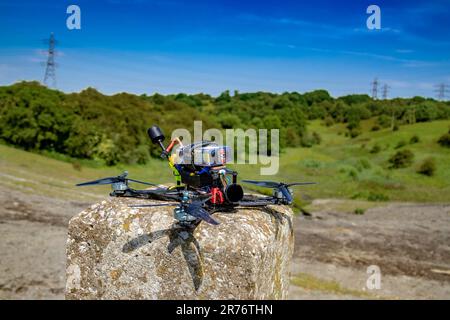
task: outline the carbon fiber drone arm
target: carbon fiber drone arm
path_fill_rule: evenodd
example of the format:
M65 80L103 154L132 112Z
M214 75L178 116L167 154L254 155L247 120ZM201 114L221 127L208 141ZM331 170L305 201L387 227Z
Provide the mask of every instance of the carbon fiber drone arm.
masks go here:
M270 205L275 204L277 203L277 199L273 197L262 197L260 198L256 197L252 197L254 198L250 198L244 199L236 203L238 207L258 207Z
M169 201L173 200L177 201L181 201L181 197L178 192L169 193L170 191L164 192L167 190L137 190L129 188L123 192L113 191L109 194L112 196L119 197L129 197L145 199L158 200Z

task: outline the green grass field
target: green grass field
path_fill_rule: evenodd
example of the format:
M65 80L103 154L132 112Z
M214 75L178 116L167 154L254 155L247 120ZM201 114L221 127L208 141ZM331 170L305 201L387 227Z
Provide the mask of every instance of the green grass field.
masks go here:
M110 190L110 186L100 186L87 188L75 187L75 184L81 182L108 176L115 176L121 173L125 170L128 170L131 177L146 181L152 181L156 183L171 181L172 177L166 163L156 160L144 166L114 166L116 167L97 166L93 163L85 162L79 167L68 161L63 161L3 145L0 145L0 165L1 169L0 174L0 184L4 186L11 187L26 192L43 195L53 195L58 198L64 199L91 200L97 199L101 196L107 196Z
M317 198L347 198L365 200L385 200L423 202L450 202L450 149L442 147L437 143L438 138L450 129L450 121L439 121L401 126L399 130L394 132L388 129L377 131L371 131L372 119L362 122L362 134L354 139L345 136L345 127L341 124L330 127L323 126L320 121L311 122L308 128L311 132L316 131L322 136L322 144L308 148L301 148L289 149L282 153L279 174L275 177L267 178L283 181L314 181L319 184L313 186L297 187L298 193L303 194L306 201ZM401 169L389 169L388 159L397 151L403 149L410 149L414 154L414 162L410 167ZM435 159L437 169L433 177L429 177L416 173L418 166L427 156ZM256 166L241 166L236 166L242 176L257 179L259 171ZM374 154L369 152L376 143L381 147L381 152ZM413 144L408 143L413 135L419 136L420 142ZM405 141L406 145L399 149L395 148L400 141Z
M303 205L313 199L322 198L353 199L358 200L362 207L369 207L379 201L450 202L450 149L439 146L435 141L450 128L450 121L438 121L401 126L400 130L393 132L388 129L377 131L370 131L372 120L362 121L362 134L354 139L345 136L345 126L340 124L329 127L323 126L320 121L314 121L309 124L309 132L317 131L322 138L322 143L309 148L286 149L281 155L280 170L276 176L259 176L259 165L235 165L241 179L262 179L288 182L299 181L315 181L317 185L296 188L297 205ZM81 161L74 165L68 159L64 161L49 157L16 149L5 145L0 145L1 185L20 189L26 192L49 195L65 199L95 199L108 194L109 186L92 187L88 189L73 187L78 182L119 174L126 168L132 178L159 183L173 182L172 173L164 161L155 159L146 165L117 166L113 167L96 166L95 163ZM401 169L389 169L388 158L400 149L409 149L415 154L413 164L409 167ZM428 157L434 158L437 166L434 176L430 177L419 174L416 171L421 161ZM420 137L420 142L413 144L408 143L413 135ZM376 143L382 149L376 154L369 152ZM401 140L407 144L399 149L395 148Z

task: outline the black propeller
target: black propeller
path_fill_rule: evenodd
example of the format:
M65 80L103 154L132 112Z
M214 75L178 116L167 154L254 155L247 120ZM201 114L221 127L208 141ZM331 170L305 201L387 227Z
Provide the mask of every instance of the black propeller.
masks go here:
M287 183L268 181L262 181L246 180L242 180L243 182L253 184L261 187L272 188L278 188L282 186L290 187L292 186L303 185L307 185L316 184L316 182L307 182L293 183L285 184Z
M137 208L154 207L171 206L178 206L178 204L176 203L159 203L157 204L152 204L134 205L129 205L130 208Z
M155 186L157 187L158 185L133 179L127 178L129 172L125 171L121 175L114 177L109 177L96 180L77 184L75 185L78 186L99 185L101 185L117 183L123 182L122 183L128 184L128 181L130 181L146 185Z
M315 182L310 182L292 183L288 183L288 184L280 182L266 181L243 180L242 180L244 183L248 183L256 185L260 187L271 188L281 192L285 200L288 204L292 204L293 199L292 195L288 188L292 186L307 185L315 184Z
M218 221L213 218L212 217L207 210L204 209L202 205L202 201L195 201L189 204L188 204L186 208L185 209L187 214L188 214L202 220L214 225L218 225L219 223Z

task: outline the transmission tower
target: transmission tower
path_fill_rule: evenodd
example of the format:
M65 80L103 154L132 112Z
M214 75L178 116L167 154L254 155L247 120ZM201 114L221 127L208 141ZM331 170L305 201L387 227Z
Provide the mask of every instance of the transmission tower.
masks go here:
M49 80L52 80L51 85L52 87L56 87L56 75L55 71L56 67L55 60L55 45L56 43L53 32L50 34L50 38L45 41L48 42L48 58L47 58L45 74L44 79L44 84L49 85Z
M444 83L441 83L435 86L437 88L433 91L435 91L437 95L437 99L439 100L443 100L448 97L449 90L449 86L448 85Z
M389 93L390 86L389 86L386 84L384 84L382 88L382 99L386 100L388 96L388 91Z
M371 82L372 86L372 97L373 99L377 99L378 93L378 87L379 83L377 78L376 77L372 83Z

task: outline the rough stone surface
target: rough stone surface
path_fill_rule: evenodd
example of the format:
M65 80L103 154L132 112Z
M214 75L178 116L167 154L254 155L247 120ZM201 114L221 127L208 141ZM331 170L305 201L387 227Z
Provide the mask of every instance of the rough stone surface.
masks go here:
M265 208L240 209L233 212L215 213L214 217L221 223L217 227L203 222L191 233L176 228L172 212L175 206L130 207L130 205L145 205L162 202L135 199L113 198L95 205L75 216L70 220L67 244L66 287L66 299L287 299L289 280L289 265L293 252L294 240L291 208L283 206L272 206Z

